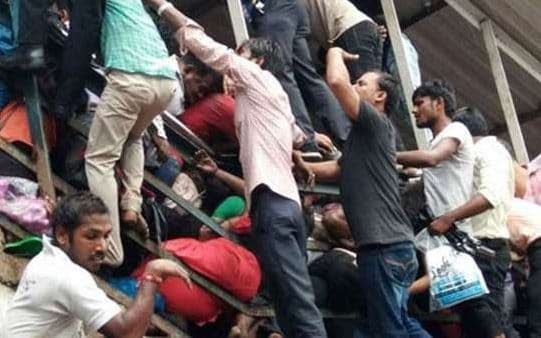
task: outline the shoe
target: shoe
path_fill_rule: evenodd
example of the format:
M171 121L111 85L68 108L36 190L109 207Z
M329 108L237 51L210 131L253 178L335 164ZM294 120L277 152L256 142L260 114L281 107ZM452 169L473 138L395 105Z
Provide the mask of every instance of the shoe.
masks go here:
M23 239L16 242L11 242L6 244L4 248L4 252L13 256L31 258L37 255L41 251L43 246L41 238L34 236L28 236Z
M121 218L122 224L127 228L136 232L141 235L145 239L149 239L150 235L149 227L146 221L141 214L131 210L127 210L123 212Z
M323 158L322 154L319 151L316 145L310 142L306 142L300 150L301 150L301 156L305 161L314 162L321 161Z
M25 46L23 47L18 47L8 54L0 56L0 68L8 69L35 70L40 69L45 67L45 56L43 46Z

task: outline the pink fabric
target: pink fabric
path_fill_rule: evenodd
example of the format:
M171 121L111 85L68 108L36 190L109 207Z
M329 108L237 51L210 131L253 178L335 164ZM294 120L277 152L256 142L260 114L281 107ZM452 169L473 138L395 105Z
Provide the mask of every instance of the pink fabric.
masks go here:
M510 210L508 216L507 223L510 235L510 239L514 247L525 253L529 245L541 237L541 206L521 199L514 198L512 201Z
M31 233L41 235L45 234L50 236L52 232L49 222L45 201L37 197L33 188L25 189L30 185L35 185L35 183L21 178L10 178L2 177L0 180L0 212L16 223L22 226Z
M524 198L524 199L537 204L541 206L541 170L536 170L535 172L531 173L528 179L526 192Z
M295 124L288 98L277 79L269 72L263 70L255 63L237 55L234 51L223 45L216 42L206 35L201 27L191 19L185 18L184 25L176 34L181 46L188 49L202 61L217 71L230 77L236 85L235 108L235 126L240 146L240 153L239 157L243 170L246 186L245 196L249 207L251 191L261 184L265 184L273 191L300 204L299 196L296 183L292 174L292 151L293 143L301 140L303 135Z

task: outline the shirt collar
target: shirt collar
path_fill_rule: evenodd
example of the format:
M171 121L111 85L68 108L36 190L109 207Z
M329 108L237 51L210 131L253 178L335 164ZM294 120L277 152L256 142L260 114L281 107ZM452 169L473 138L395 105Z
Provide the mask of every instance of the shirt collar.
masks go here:
M43 248L41 252L42 254L55 257L63 260L70 263L74 264L72 260L69 257L63 250L56 246L52 243L52 238L49 237L43 234L42 238Z

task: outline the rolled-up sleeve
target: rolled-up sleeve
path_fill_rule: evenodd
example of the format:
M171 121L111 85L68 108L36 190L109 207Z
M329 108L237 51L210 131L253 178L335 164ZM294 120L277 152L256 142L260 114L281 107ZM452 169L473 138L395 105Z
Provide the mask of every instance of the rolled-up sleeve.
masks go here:
M258 67L255 63L237 55L232 49L214 40L206 34L201 26L191 19L187 18L183 26L174 34L181 47L181 52L188 50L196 56L200 60L221 74L226 74L235 82L237 86L243 86L246 82L250 81L250 73L254 71L254 67Z

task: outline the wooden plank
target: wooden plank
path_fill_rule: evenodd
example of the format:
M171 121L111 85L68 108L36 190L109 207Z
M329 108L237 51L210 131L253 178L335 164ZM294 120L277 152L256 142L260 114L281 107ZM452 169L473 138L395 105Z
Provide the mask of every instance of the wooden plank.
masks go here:
M55 192L50 165L47 141L45 135L42 112L40 105L39 95L36 74L28 72L24 72L20 74L23 87L30 131L32 136L33 150L36 155L36 175L41 190L50 198L55 199Z
M389 36L390 37L399 73L402 86L409 112L413 112L413 104L411 99L414 91L413 83L407 62L405 49L402 40L402 33L394 2L394 0L381 0L381 3L385 17ZM418 128L417 128L414 116L410 113L409 115L418 149L427 149L429 144L428 134L424 131Z
M493 23L492 24L497 46L534 78L541 83L541 61L535 57L518 42L497 25ZM481 22L490 18L469 0L446 0L444 1L475 27L481 30Z
M490 62L492 72L504 114L504 116L515 154L517 159L520 164L528 164L529 158L514 104L511 91L496 40L492 22L488 19L480 23Z
M0 138L0 149L1 149L20 163L30 170L36 173L36 166L31 160L31 159L14 146L12 144L8 143ZM52 174L53 184L56 187L61 191L65 193L73 193L77 191L66 183L56 175Z
M113 300L124 307L129 307L133 302L133 300L121 292L112 287L104 280L93 274L95 280L99 287L103 289L106 294ZM190 336L185 333L173 324L157 315L155 313L151 318L151 324L162 331L166 333L173 338L190 338ZM0 214L0 226L14 235L20 238L23 238L30 235L30 233L17 224L11 221L4 216ZM186 322L182 319L177 318L176 322L186 328Z

